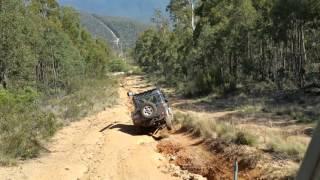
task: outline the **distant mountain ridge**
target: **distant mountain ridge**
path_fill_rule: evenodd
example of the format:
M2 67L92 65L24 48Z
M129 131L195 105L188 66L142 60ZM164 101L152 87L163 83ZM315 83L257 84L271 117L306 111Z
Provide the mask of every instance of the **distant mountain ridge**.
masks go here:
M112 45L114 49L125 49L133 47L140 33L147 29L147 28L151 26L128 18L120 17L102 16L88 13L84 12L80 12L81 23L83 27L85 27L93 36L104 39ZM119 44L116 42L119 41Z
M154 10L157 9L164 11L170 0L59 0L60 4L63 5L70 6L74 7L79 10L89 12L95 14L100 14L104 16L112 16L129 17L136 20L145 22L149 22L154 13Z

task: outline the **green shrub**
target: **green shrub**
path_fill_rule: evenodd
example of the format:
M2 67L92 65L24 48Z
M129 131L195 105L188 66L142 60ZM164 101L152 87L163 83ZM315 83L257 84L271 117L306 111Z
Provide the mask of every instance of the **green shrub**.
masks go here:
M42 147L41 143L46 140L54 134L58 127L58 124L53 114L47 113L41 111L37 102L38 98L38 94L34 90L30 89L25 89L25 90L18 92L13 93L8 91L2 90L0 92L0 156L8 157L0 159L21 158L31 158L37 156Z
M31 88L26 88L22 90L10 91L4 90L0 90L0 165L12 165L15 159L24 159L36 157L43 148L42 146L56 131L62 124L58 119L63 120L62 122L66 122L67 119L73 121L85 116L91 113L103 110L104 107L110 106L116 103L117 91L117 81L111 79L106 77L107 78L100 79L72 80L73 83L70 85L68 94L53 97L43 96L35 90Z
M41 142L52 136L56 130L58 126L53 115L48 115L43 113L30 111L17 115L3 117L0 119L1 123L1 129L0 142L1 146L0 149L1 153L12 158L30 158L34 157L38 154L42 147Z
M117 60L113 60L107 64L107 67L110 72L128 72L130 70L129 66L124 60L120 59L115 59Z

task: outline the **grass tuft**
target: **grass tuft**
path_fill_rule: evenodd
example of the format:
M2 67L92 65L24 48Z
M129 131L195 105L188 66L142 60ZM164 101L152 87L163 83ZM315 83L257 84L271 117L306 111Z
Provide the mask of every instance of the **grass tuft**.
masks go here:
M109 78L105 78L101 79L94 79L74 81L76 85L71 87L70 93L68 95L61 97L57 97L51 98L45 101L42 106L46 108L43 110L53 112L56 117L61 120L65 122L71 121L75 121L81 118L102 110L106 107L109 107L117 103L117 96L118 98L117 89L118 84L117 81Z
M255 133L246 129L240 128L229 123L213 120L215 119L207 119L199 118L190 114L186 113L181 113L179 112L175 114L176 121L180 123L183 130L190 130L196 134L202 137L207 139L211 138L215 139L218 138L226 142L233 143L240 145L246 145L254 147L266 147L271 151L279 153L287 156L298 161L302 160L307 148L307 144L302 138L300 141L298 136L289 136L287 137L279 133L279 134L272 132L268 136L266 142L262 141Z
M271 139L267 144L267 148L271 151L279 153L281 153L297 160L298 161L302 160L306 151L307 147L307 144L298 140L300 139L297 137L292 136L285 139L278 135L273 135Z
M256 137L253 135L247 132L241 131L239 131L236 135L235 143L237 144L244 145L254 146L255 145L258 143Z

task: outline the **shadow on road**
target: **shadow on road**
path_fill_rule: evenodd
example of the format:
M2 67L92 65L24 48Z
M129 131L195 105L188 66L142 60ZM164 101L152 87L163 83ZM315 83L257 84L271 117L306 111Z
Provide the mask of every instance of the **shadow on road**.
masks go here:
M116 129L121 132L128 134L132 136L146 136L146 135L151 137L155 140L157 141L162 140L162 139L168 137L165 135L161 135L163 134L157 135L153 133L158 129L156 128L147 128L139 127L131 125L125 124L109 124L109 125L99 131L99 132L103 132L109 129Z
M153 130L154 129L146 128L142 128L131 125L125 124L111 124L107 126L99 131L99 132L103 132L109 129L117 129L122 132L130 135L135 136L150 135Z
M130 135L135 136L147 135L148 132L147 131L140 128L132 125L122 124L117 124L113 126L109 129L117 129L122 132Z

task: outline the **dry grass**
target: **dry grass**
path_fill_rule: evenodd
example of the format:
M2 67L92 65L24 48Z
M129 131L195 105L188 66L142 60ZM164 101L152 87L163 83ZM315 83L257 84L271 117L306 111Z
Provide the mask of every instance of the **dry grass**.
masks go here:
M195 115L180 113L176 113L175 116L175 120L181 124L181 126L184 130L188 130L203 137L203 138L210 139L214 139L218 138L223 140L227 142L232 142L237 144L255 146L258 142L255 138L255 136L249 132L237 127L234 125L230 123L220 122L213 119L200 119L194 116Z
M71 121L75 121L81 118L100 111L117 103L118 93L117 95L118 84L116 80L109 78L104 78L102 79L96 79L80 80L80 82L75 82L76 86L74 86L71 93L67 95L62 97L58 97L50 98L43 102L44 111L51 112L59 119L64 123Z
M203 114L189 112L189 113L176 112L175 117L175 121L181 125L182 130L192 133L205 139L216 139L216 140L239 145L245 145L246 147L254 152L258 152L261 156L258 161L261 161L259 166L263 171L262 179L292 179L297 173L299 165L297 162L301 162L305 153L309 142L305 136L293 135L285 133L282 129L263 126L254 124L234 124L230 122L221 121L217 120L213 117L209 118ZM261 153L265 150L271 153ZM280 159L279 163L276 159ZM249 108L251 112L251 108Z
M235 108L238 112L247 113L257 113L262 111L263 107L261 104L256 104L258 105L245 105Z
M270 164L263 167L264 173L261 177L261 179L278 179L291 180L295 179L296 176L299 169L299 164L290 162L287 162L284 168L284 165L275 165L277 166Z
M307 144L297 136L294 136L284 137L278 134L279 135L270 135L270 140L266 145L268 149L274 152L281 153L295 160L299 161L303 159L305 153L307 148Z
M227 122L218 121L214 119L206 118L198 116L194 114L177 112L175 115L175 120L181 125L182 129L189 131L204 138L209 139L220 139L230 143L235 143L235 144L252 146L253 147L266 149L271 152L274 152L281 155L286 158L292 159L296 161L301 161L307 148L308 142L303 138L299 136L293 135L283 134L270 128L265 128L263 134L259 129L254 126L237 125Z

